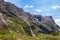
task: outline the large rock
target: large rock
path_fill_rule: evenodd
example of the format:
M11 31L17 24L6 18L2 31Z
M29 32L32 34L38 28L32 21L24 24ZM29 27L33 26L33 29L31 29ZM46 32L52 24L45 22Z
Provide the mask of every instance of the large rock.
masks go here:
M4 0L0 0L0 4L2 2L4 2Z

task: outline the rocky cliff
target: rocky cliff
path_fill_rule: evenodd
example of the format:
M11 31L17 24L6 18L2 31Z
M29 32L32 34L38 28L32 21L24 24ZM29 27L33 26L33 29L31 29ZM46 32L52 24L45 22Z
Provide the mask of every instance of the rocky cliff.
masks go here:
M50 33L54 32L59 31L59 26L57 26L57 25L54 21L52 17L53 16L44 16L31 14L27 12L26 12L21 8L16 7L15 5L8 2L3 1L5 0L0 0L0 30L7 32L13 33L11 32L13 31L21 33L19 32L23 31L21 32L33 35L40 33Z

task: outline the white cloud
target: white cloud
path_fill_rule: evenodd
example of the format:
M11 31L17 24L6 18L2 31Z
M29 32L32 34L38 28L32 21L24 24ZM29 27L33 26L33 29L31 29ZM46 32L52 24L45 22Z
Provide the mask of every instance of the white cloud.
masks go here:
M34 11L38 12L42 12L42 10L41 9L37 9Z
M25 5L24 9L25 8L33 8L33 5Z
M50 7L55 10L56 9L60 8L60 6L58 5L53 5L55 6Z
M44 15L49 16L50 16L50 13L47 13Z
M56 25L57 23L60 27L60 19L55 19Z
M9 0L5 0L3 1L7 1Z

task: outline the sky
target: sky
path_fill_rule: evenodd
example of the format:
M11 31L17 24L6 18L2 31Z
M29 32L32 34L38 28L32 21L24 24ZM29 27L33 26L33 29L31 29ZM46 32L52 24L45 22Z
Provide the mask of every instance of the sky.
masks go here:
M22 8L26 11L31 13L32 14L36 14L46 16L52 16L54 19L56 23L56 24L60 25L60 0L6 0L4 1L10 2L16 5L17 7Z

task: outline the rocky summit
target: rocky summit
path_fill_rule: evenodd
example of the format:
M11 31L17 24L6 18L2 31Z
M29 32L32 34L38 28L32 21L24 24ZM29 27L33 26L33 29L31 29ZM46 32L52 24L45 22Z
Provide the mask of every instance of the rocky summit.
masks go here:
M58 32L59 31L59 27L54 21L52 17L53 16L44 16L40 15L30 14L30 13L25 11L21 8L19 8L13 4L8 2L3 1L5 0L0 0L0 31L8 33L6 32L11 33L13 33L13 31L17 33L25 33L23 34L27 33L25 34L31 34L29 35L35 36L35 35L40 33L49 34L54 32Z

